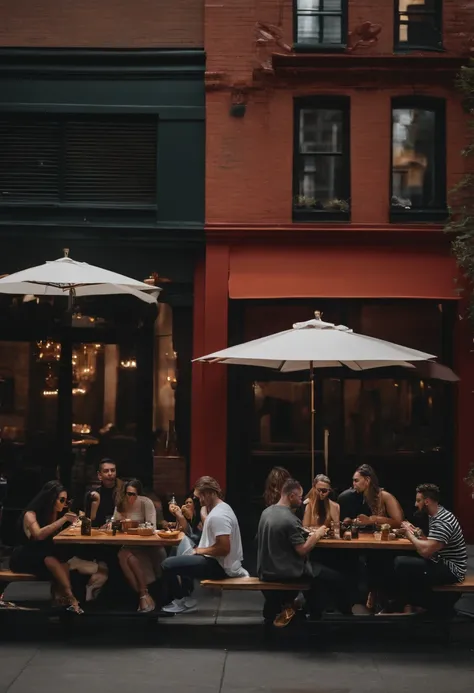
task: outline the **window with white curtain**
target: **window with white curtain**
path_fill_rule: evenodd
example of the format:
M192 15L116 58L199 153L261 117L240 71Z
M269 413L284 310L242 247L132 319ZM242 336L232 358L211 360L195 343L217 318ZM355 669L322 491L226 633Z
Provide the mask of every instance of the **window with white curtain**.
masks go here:
M295 19L296 43L315 45L337 46L345 43L344 29L347 10L347 0L295 0Z

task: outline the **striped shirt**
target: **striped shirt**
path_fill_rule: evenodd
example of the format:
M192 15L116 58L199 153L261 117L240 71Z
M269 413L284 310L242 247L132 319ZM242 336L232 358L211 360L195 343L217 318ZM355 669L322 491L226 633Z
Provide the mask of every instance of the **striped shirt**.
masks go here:
M433 516L429 518L429 529L428 538L442 543L446 546L431 557L431 561L444 563L457 579L459 583L464 581L467 569L467 554L466 545L462 531L458 521L454 515L443 507L439 506L437 513Z

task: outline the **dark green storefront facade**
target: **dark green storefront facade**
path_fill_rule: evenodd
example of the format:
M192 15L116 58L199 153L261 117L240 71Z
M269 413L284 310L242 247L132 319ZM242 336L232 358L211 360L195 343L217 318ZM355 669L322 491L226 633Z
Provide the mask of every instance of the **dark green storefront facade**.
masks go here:
M204 50L164 50L0 49L0 275L58 258L67 246L73 259L98 265L142 280L154 273L166 280L160 299L171 310L172 347L177 377L167 376L172 383L175 412L172 425L179 433L180 455L189 459L191 361L194 265L204 251L205 61ZM144 480L151 486L153 474L152 440L154 398L152 387L156 358L152 346L156 314L141 313L143 307L128 303L125 308L112 306L97 332L74 329L74 341L83 344L117 345L117 364L137 361L134 385L127 384L123 367L116 390L117 398L130 400L132 390L137 412L131 456ZM0 339L12 346L58 338L52 313L45 316L45 306L10 305L8 297L0 297ZM26 465L36 454L37 442L26 451L39 412L30 411L34 398L31 363L39 358L29 356L29 379L23 403L19 401L26 373L15 374L16 366L7 354L17 347L8 347L4 361L0 352L0 378L15 380L16 394L0 414L0 426L21 430L15 434L25 447ZM68 460L61 459L58 465L68 477ZM117 416L126 422L125 403ZM101 312L96 304L88 304L88 311ZM50 406L41 400L39 409ZM105 401L97 408L107 410ZM107 360L99 354L97 363ZM58 409L63 401L59 392ZM166 337L157 335L155 343Z

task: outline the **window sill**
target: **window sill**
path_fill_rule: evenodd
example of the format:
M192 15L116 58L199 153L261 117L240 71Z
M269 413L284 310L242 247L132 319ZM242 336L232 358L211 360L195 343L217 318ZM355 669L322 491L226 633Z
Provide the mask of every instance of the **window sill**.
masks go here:
M430 222L443 223L447 221L449 214L448 209L435 209L429 210L425 209L415 210L410 209L406 210L402 209L392 208L390 210L390 223L423 223Z
M343 211L315 210L302 210L293 208L293 222L311 222L316 223L324 221L334 221L332 222L350 221L350 211L345 212Z
M394 48L394 52L404 54L410 53L414 51L422 51L427 52L442 53L447 52L442 43L435 46L422 45L410 44L395 44Z
M338 44L326 44L308 43L298 42L293 44L293 51L296 53L303 53L307 54L312 53L340 53L345 51L348 45L344 43Z

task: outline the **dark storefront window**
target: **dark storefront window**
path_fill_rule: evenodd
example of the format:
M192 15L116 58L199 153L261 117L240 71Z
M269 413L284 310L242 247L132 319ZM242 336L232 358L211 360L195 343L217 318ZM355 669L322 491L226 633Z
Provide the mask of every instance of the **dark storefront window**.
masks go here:
M347 0L295 0L294 7L295 42L298 47L303 47L310 50L316 47L322 48L341 47L346 41L345 37L347 17Z
M176 402L181 396L177 348L174 332L174 316L172 306L162 303L156 320L148 320L148 306L128 302L128 323L112 298L112 304L103 318L90 310L98 304L93 300L72 318L72 407L70 492L80 508L85 489L96 481L97 462L104 456L116 461L121 478L141 478L149 491L163 492L155 486L163 474L156 476L156 461L158 457L162 468L169 459L168 467L183 467L186 450L185 436L180 437L181 428L176 421ZM17 514L45 482L61 475L61 452L58 435L58 413L60 405L61 333L57 331L53 338L27 339L35 330L54 332L55 316L61 314L60 306L24 304L13 310L9 298L0 299L0 320L8 315L18 317L17 326L10 319L10 328L26 335L21 339L0 341L0 471L9 479L5 531L11 541ZM154 468L151 459L152 449L155 453Z
M442 50L442 0L395 0L395 46L397 50L426 49Z
M442 485L445 499L449 502L454 473L452 443L454 427L453 410L454 385L408 369L380 369L342 374L340 369L316 370L314 388L314 433L316 473L324 472L326 463L334 486L339 492L350 485L354 468L364 462L374 465L384 486L399 498L407 512L411 513L415 485L427 480ZM278 374L270 369L241 369L230 378L229 479L250 478L255 504L259 503L265 477L273 466L285 466L307 488L311 480L311 408L309 372ZM429 300L327 300L310 302L246 302L243 337L247 340L276 332L310 315L316 306L324 309L324 319L348 325L358 332L437 355L440 362L450 365L452 356L452 336L454 313L451 305Z
M349 219L350 209L349 191L350 183L349 148L349 99L341 98L331 100L311 99L296 101L295 115L294 192L293 215L296 221L318 220L322 218L333 219Z
M445 104L443 100L430 99L426 100L402 98L392 100L392 171L391 204L392 218L398 220L441 220L446 217L446 162L445 139Z
M0 205L65 205L71 207L89 207L100 206L118 208L142 206L156 206L157 160L157 118L150 116L90 116L32 115L17 114L0 118Z

